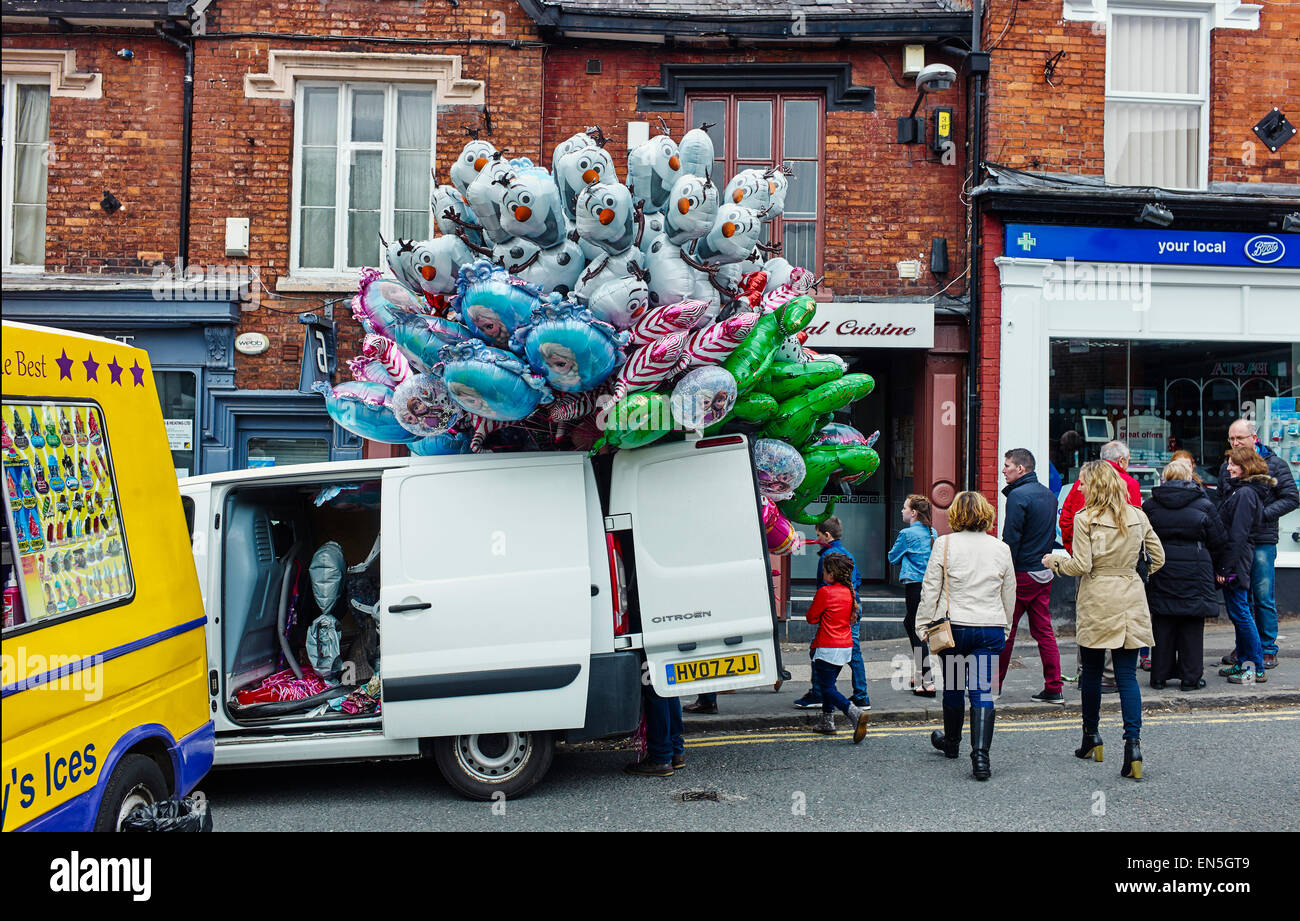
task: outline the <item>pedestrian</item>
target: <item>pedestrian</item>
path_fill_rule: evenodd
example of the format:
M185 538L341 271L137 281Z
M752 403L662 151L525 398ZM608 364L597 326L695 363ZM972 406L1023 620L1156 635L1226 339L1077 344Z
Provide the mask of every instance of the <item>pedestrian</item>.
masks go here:
M1205 687L1203 675L1203 636L1205 619L1217 617L1219 606L1215 574L1220 570L1228 539L1217 511L1195 479L1194 468L1188 459L1172 460L1162 471L1162 485L1152 488L1151 498L1142 507L1163 547L1166 562L1159 572L1150 576L1146 589L1154 638L1150 683L1154 689L1163 689L1168 681L1179 679L1181 690L1190 691Z
M1076 633L1083 670L1080 682L1083 716L1083 740L1075 755L1080 758L1103 758L1099 724L1102 673L1107 649L1111 651L1124 724L1125 756L1120 775L1140 780L1143 760L1140 747L1141 697L1136 675L1138 650L1154 643L1145 591L1137 567L1143 548L1149 560L1148 571L1154 575L1164 563L1164 551L1143 510L1130 504L1127 487L1114 466L1103 460L1085 463L1079 477L1085 501L1083 509L1075 516L1072 555L1068 558L1049 554L1042 559L1055 573L1079 578L1076 612Z
M846 556L852 564L852 587L855 598L860 603L859 591L860 579L854 558L842 542L843 524L838 517L832 516L815 526L817 542L821 547L817 569L818 589L827 584L824 571L824 561L830 554L837 553ZM868 712L871 708L867 687L865 668L860 645L860 624L856 618L852 627L852 657L849 663L852 683L852 695L850 699L853 704ZM814 677L813 685L805 695L794 702L794 706L799 709L820 709L823 703Z
M818 627L811 646L814 681L819 690L822 702L822 716L814 731L830 734L835 733L834 708L841 709L854 727L853 741L856 745L864 738L869 717L866 711L841 695L835 685L840 669L851 661L852 628L859 617L859 602L852 583L855 567L853 562L846 554L830 553L821 557L826 584L819 588L807 615L807 622Z
M1227 535L1227 546L1223 567L1218 577L1228 614L1234 625L1237 661L1220 670L1220 674L1233 684L1261 683L1267 680L1262 638L1248 596L1254 566L1257 562L1256 543L1267 503L1277 484L1276 479L1269 475L1267 463L1252 446L1238 445L1230 449L1222 472L1220 488L1226 495L1219 508L1219 514Z
M1185 461L1192 471L1192 480L1202 494L1208 498L1209 496L1205 489L1203 480L1196 472L1197 466L1195 458L1189 450L1181 449L1174 452L1171 456L1171 462L1182 460Z
M680 700L676 697L665 698L658 695L651 684L647 683L643 685L643 698L646 739L646 754L642 760L625 766L625 772L633 775L666 777L685 767L684 744L684 730Z
M944 682L942 705L944 730L932 732L931 743L949 758L957 758L965 716L965 695L969 697L972 774L976 780L988 780L991 775L989 753L994 724L994 687L995 661L1006 642L1016 604L1016 575L1009 545L986 533L993 525L996 513L980 493L965 491L956 496L947 514L952 533L937 538L925 573L916 624L917 633L925 637L928 628L947 617L955 644L940 653Z
M923 578L937 534L932 527L932 505L925 497L913 494L907 497L903 505L902 516L905 526L899 533L888 555L889 563L900 565L899 581L904 585L906 609L904 626L911 645L914 662L919 658L919 667L913 670L911 681L912 690L915 695L933 698L936 694L930 662L930 651L928 645L915 631L916 614L919 605Z
M1125 485L1129 504L1140 508L1142 504L1140 485L1127 471L1130 455L1129 447L1123 442L1113 440L1103 445L1100 451L1101 459L1107 462L1121 477ZM1073 524L1076 514L1085 507L1080 478L1075 481L1062 506L1060 514L1060 526L1061 542L1067 553L1072 552ZM1108 652L1103 670L1102 693L1117 693L1111 657ZM1140 665L1144 656L1149 665L1149 651L1140 651ZM1082 666L1080 657L1078 669L1081 675Z
M1001 537L1010 549L1016 573L1017 593L1011 629L999 658L999 689L1003 685L1010 664L1017 630L1022 616L1027 613L1031 635L1038 645L1043 673L1044 685L1042 690L1031 696L1033 700L1056 704L1064 704L1059 652L1049 613L1052 573L1040 562L1056 543L1057 500L1052 491L1038 482L1035 472L1035 458L1029 450L1018 448L1005 452L1002 473L1007 484L1002 493L1007 498Z
M1267 474L1276 480L1263 503L1261 519L1252 536L1254 552L1249 585L1253 601L1253 613L1260 638L1265 668L1275 668L1277 663L1278 618L1275 597L1275 568L1279 534L1279 518L1300 506L1300 493L1289 465L1259 440L1255 421L1247 419L1238 419L1229 428L1228 438L1230 447L1244 446L1253 448L1265 462ZM1219 474L1219 497L1221 502L1233 490L1225 471L1222 467ZM1236 664L1236 649L1232 654L1224 657L1224 665Z

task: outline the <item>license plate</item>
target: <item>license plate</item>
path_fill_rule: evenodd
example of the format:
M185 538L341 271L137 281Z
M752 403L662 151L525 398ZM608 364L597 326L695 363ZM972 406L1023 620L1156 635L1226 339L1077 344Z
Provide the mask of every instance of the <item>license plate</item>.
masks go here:
M759 653L747 653L738 655L666 664L667 684L672 685L752 674L760 671Z

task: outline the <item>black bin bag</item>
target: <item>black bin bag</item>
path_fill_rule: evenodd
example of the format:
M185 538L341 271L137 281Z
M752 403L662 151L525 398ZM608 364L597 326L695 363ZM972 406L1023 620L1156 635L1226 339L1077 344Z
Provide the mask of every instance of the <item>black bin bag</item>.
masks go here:
M182 800L166 800L135 809L123 822L121 831L128 832L212 832L213 825L209 803L202 795L192 794Z

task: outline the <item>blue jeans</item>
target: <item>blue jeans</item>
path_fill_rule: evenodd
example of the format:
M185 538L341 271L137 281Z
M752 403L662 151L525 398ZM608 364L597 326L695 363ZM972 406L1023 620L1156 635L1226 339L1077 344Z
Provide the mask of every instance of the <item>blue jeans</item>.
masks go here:
M1255 548L1251 579L1251 592L1253 596L1254 616L1263 654L1277 655L1278 614L1275 599L1275 567L1277 544L1259 544Z
M822 702L822 709L824 713L830 713L834 709L839 709L847 715L850 702L839 692L835 685L838 676L842 666L834 665L819 659L814 659L812 663L814 681L819 691Z
M1141 717L1141 699L1137 676L1138 649L1115 649L1111 650L1117 687L1120 698L1125 740L1140 741ZM1085 732L1096 732L1099 722L1101 695L1101 681L1107 650L1080 646L1079 651L1082 668L1080 683L1083 728Z
M646 723L647 759L654 764L669 764L674 755L684 755L684 728L680 701L677 697L663 698L656 694L651 686L647 685L643 694Z
M1254 616L1251 610L1247 591L1244 587L1224 586L1223 592L1228 615L1234 625L1238 661L1244 665L1250 663L1259 673L1264 670L1261 640Z
M870 703L867 687L864 662L860 646L860 622L851 627L852 650L852 657L850 663L850 669L852 680L852 696L854 701L864 706ZM822 701L814 670L812 686L804 698L809 702L815 704Z
M954 647L940 653L944 686L943 707L951 709L963 708L963 691L968 695L972 708L992 709L994 705L992 690L998 670L998 661L1007 639L1005 631L1000 627L982 627L962 626L953 624Z

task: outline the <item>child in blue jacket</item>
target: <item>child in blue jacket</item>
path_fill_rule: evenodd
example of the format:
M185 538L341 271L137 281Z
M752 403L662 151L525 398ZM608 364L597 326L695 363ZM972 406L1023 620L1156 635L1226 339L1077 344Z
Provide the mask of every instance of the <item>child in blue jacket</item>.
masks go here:
M889 563L901 565L899 577L905 588L906 612L904 625L911 644L914 662L919 652L920 659L921 685L917 686L914 670L911 689L915 695L934 698L936 693L929 661L930 654L928 646L915 631L916 618L920 600L922 583L936 535L931 525L932 505L925 497L914 494L907 497L902 510L902 517L906 527L900 531L888 555Z

